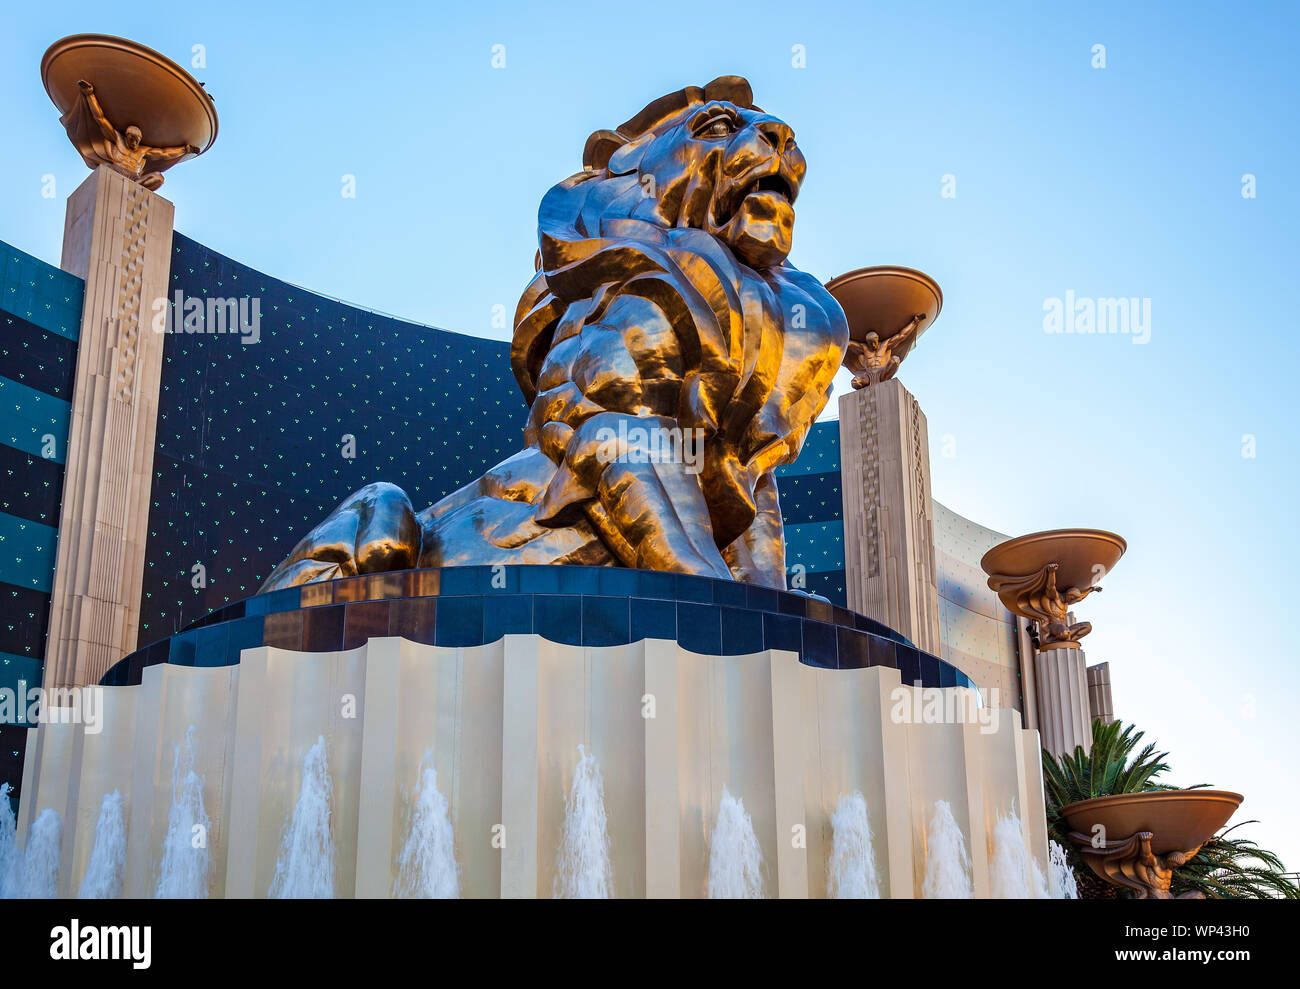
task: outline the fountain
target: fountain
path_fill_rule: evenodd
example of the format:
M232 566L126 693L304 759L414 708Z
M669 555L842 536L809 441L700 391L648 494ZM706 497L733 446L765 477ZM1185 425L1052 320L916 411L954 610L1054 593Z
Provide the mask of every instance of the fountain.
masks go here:
M715 826L711 835L708 878L708 899L755 899L763 897L762 867L762 855L751 817L744 809L743 801L732 796L724 785Z
M575 768L573 784L566 803L565 820L552 895L556 898L613 898L612 868L604 798L603 781L595 758L578 745L579 760Z
M827 896L833 898L878 899L880 895L866 801L860 791L841 796L831 819L833 836L828 869Z
M203 795L203 779L194 770L194 726L187 730L183 754L181 745L175 745L172 776L172 799L155 896L160 899L190 899L205 898L209 895L208 880L211 858L208 842L210 819L205 809Z
M421 763L419 781L408 816L407 836L400 854L393 895L397 898L455 899L459 897L459 872L454 849L454 833L446 797L440 792L430 749Z
M91 855L78 894L79 899L117 899L123 897L126 853L126 827L122 794L116 790L103 797L97 821Z
M1055 899L1079 899L1079 893L1073 870L1068 861L1065 849L1053 840L1049 840L1049 896Z
M1048 879L1037 861L1031 858L1030 862L1032 875L1031 880L1031 898L1038 899L1046 899L1065 898L1054 894L1050 887Z
M0 899L11 897L16 883L18 866L21 860L16 838L16 820L13 813L9 795L12 789L7 782L0 785Z
M1013 807L1009 815L999 817L993 830L990 864L990 894L992 898L1013 899L1047 898L1046 882L1041 871L1032 860L1025 842L1022 823Z
M63 824L60 814L52 808L45 808L40 813L31 827L19 867L16 897L35 899L40 898L50 899L58 897L58 882Z
M922 897L928 899L973 898L970 872L971 864L964 837L947 800L937 800L926 833L926 870L922 888Z
M332 782L329 774L325 741L322 734L305 755L301 786L297 802L287 823L268 896L280 899L326 899L335 897L335 851L331 827L331 810Z

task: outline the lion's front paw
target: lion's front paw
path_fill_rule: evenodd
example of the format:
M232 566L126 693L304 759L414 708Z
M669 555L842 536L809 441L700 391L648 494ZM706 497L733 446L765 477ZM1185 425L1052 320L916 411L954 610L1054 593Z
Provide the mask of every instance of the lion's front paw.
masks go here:
M364 574L409 569L416 565L421 549L421 528L410 500L400 487L384 482L376 482L364 487L350 496L296 546L287 558L276 567L263 586L261 592L312 582Z

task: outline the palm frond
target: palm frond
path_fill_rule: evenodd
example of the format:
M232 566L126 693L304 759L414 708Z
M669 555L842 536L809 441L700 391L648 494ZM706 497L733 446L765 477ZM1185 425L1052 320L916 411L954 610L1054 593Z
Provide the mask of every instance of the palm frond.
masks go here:
M1092 745L1086 752L1082 746L1058 757L1044 750L1042 760L1047 822L1050 837L1064 847L1070 864L1081 879L1080 888L1090 885L1091 871L1067 836L1069 828L1059 809L1071 803L1107 795L1162 790L1203 788L1211 784L1199 783L1191 787L1176 787L1159 781L1159 777L1171 771L1167 754L1150 741L1134 754L1145 734L1133 724L1092 722ZM1231 826L1207 841L1193 858L1173 872L1172 893L1199 892L1210 899L1269 898L1300 899L1300 888L1287 876L1279 856L1247 839L1228 836L1248 821Z

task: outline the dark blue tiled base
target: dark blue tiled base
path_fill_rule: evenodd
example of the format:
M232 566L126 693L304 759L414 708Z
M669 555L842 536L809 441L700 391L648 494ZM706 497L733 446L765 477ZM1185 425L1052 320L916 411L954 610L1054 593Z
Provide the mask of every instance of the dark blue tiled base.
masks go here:
M771 649L794 651L806 665L832 669L858 669L876 665L899 668L904 682L929 686L975 686L965 674L938 658L916 650L903 636L872 619L807 596L723 580L616 568L558 566L446 568L371 575L288 589L246 599L218 610L178 634L137 651L114 665L100 681L105 685L139 684L144 668L159 663L193 666L236 665L242 649L263 645L302 651L332 651L355 648L374 636L392 635L438 646L473 646L496 641L504 634L533 633L562 644L609 647L650 638L673 640L689 651L709 655L744 655Z

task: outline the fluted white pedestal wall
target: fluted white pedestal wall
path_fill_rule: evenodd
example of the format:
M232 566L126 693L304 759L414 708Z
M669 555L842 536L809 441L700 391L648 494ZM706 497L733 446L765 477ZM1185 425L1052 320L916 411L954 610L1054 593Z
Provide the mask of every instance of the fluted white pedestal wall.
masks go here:
M383 637L346 652L302 653L263 647L244 651L240 666L210 669L152 665L139 686L106 688L102 732L71 724L43 724L29 742L19 841L42 808L54 807L66 820L61 895L74 895L85 872L101 797L116 788L127 798L127 894L149 897L156 883L169 806L173 755L193 725L196 761L212 825L210 895L264 897L268 892L283 831L300 789L304 754L323 734L332 778L331 811L337 896L391 896L409 808L422 761L430 759L450 808L463 897L547 897L552 894L565 811L581 744L596 757L603 779L616 897L701 897L707 894L709 842L724 787L744 802L762 851L765 896L825 897L834 811L841 797L856 790L866 796L883 896L918 897L926 869L926 827L938 799L949 802L971 854L975 896L988 896L991 834L1000 814L1019 813L1032 859L1048 871L1038 734L1021 728L1016 711L975 710L972 691L902 686L896 669L824 670L801 665L793 653L774 651L734 657L697 656L663 640L602 648L557 645L534 635L513 635L488 646L446 649Z

